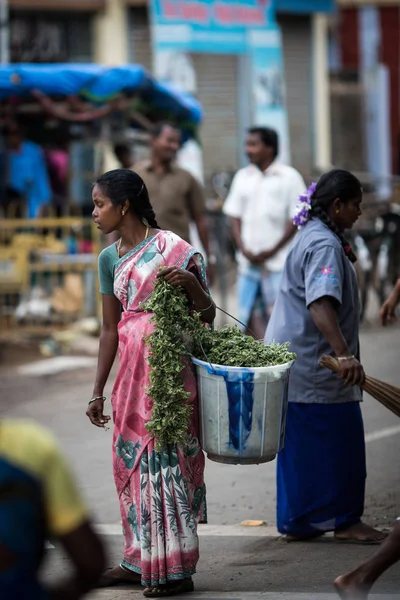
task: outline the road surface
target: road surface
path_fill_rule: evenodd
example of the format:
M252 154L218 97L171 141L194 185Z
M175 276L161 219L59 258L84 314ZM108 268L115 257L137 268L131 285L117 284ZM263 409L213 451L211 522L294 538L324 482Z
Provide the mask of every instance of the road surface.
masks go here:
M310 543L287 544L277 534L275 527L275 463L257 466L227 466L207 461L206 479L208 490L208 525L200 527L201 557L196 578L196 593L191 596L192 600L219 598L231 599L261 597L267 600L296 600L333 599L331 583L334 577L357 564L373 551L372 547L339 544L329 537ZM33 370L36 375L17 368L0 370L1 397L0 410L3 417L33 417L51 429L71 460L84 494L109 547L111 566L121 559L122 538L120 532L118 505L114 488L111 467L111 431L105 432L91 426L84 413L91 394L94 375L93 360L74 359L70 365L64 361L61 372L51 373L53 361L45 363L41 373L37 364ZM368 466L368 482L366 504L366 520L379 527L391 527L400 511L400 420L367 396L363 407L366 431ZM362 358L368 374L400 386L399 329L380 329L372 327L362 333ZM400 598L400 564L390 570L377 585L376 592L386 598ZM52 577L68 569L68 562L56 548L48 551L48 560L44 569L44 577ZM91 598L108 600L141 597L140 588L132 592L120 588L92 593ZM240 525L245 520L264 520L268 526L247 529Z

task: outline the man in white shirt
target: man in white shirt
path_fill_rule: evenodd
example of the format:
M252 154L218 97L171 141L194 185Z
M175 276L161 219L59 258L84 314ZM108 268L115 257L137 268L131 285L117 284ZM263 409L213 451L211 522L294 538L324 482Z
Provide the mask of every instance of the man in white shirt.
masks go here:
M288 251L290 239L294 236L296 229L292 221L299 195L305 191L306 185L298 171L277 161L278 151L278 135L274 130L263 127L253 127L248 132L246 143L246 152L251 164L237 172L224 206L224 213L232 219L232 228L236 246L239 272L238 285L239 319L257 339L263 338L268 321L279 287L281 275Z

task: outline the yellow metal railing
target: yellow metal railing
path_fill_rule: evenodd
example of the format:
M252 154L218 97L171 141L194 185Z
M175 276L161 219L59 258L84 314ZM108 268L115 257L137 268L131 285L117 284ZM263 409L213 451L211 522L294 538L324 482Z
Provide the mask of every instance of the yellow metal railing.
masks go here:
M26 326L39 326L53 327L67 324L83 317L99 317L99 299L97 279L97 259L100 249L100 239L99 232L90 219L78 218L44 218L40 219L0 219L0 327L4 329Z

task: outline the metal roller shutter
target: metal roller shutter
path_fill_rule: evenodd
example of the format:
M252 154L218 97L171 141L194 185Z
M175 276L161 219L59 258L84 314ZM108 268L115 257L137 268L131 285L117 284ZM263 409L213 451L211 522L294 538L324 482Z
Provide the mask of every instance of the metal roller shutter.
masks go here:
M203 162L206 185L208 186L213 173L222 170L236 170L238 166L238 158L240 150L238 146L240 138L238 130L237 82L238 76L238 58L233 55L217 55L193 54L192 56L197 76L197 85L198 89L197 96L204 109L204 120L201 130L201 136L203 151Z
M307 16L300 16L278 15L278 21L282 32L287 98L291 153L291 164L305 175L312 173L313 158L312 135L312 118L311 58L312 54L311 43L311 18Z
M145 6L131 8L129 13L130 25L129 30L130 34L130 58L133 63L142 64L150 73L152 70L152 60L151 37L149 24L148 11L146 6Z

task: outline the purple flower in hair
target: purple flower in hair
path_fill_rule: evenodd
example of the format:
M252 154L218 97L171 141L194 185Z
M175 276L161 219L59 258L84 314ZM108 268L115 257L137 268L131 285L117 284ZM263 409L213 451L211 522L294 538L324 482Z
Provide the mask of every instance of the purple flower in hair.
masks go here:
M296 207L296 213L293 219L293 223L299 229L305 225L310 219L310 214L312 197L316 189L317 185L314 181L310 186L304 193L299 196L298 203Z

